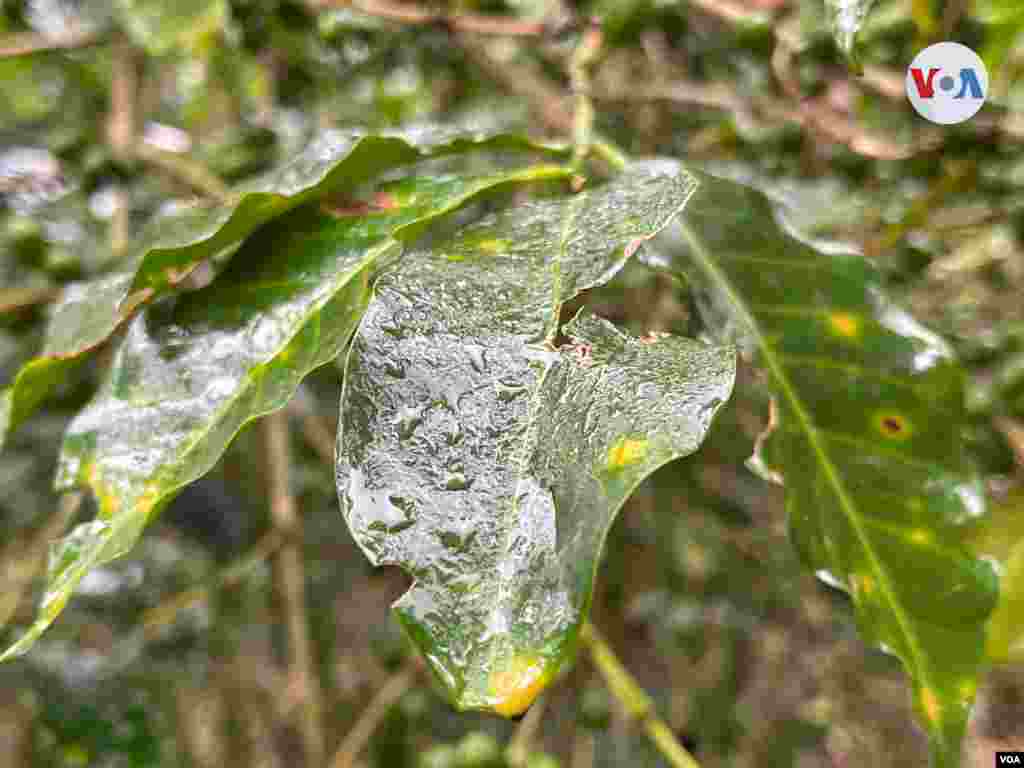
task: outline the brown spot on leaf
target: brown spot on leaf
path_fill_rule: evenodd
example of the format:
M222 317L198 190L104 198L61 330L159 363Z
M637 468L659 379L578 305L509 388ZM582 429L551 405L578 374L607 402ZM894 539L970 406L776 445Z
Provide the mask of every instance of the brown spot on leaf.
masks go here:
M877 431L886 438L893 440L904 440L910 437L912 431L912 427L909 421L903 414L893 411L882 411L876 413L874 419L874 424Z

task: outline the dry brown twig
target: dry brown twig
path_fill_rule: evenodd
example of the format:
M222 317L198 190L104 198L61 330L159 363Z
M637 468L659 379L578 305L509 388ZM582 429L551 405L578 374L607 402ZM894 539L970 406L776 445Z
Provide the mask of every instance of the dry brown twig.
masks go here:
M72 33L58 37L50 37L31 32L26 32L7 36L0 40L0 59L16 57L46 52L69 50L90 46L101 42L100 36L90 32L80 32Z
M299 730L302 737L306 768L320 768L324 759L324 745L321 692L311 643L305 596L304 564L301 543L301 523L291 491L291 457L287 416L280 411L263 418L261 425L268 476L267 484L272 524L285 542L277 554L275 564L277 586L282 603L288 640L288 664L290 684L301 699Z
M437 26L461 33L517 37L539 37L546 34L547 28L543 21L524 20L508 17L470 13L444 13L409 4L382 0L313 0L313 6L320 8L348 8L373 17L411 26Z
M413 685L419 672L419 665L414 661L410 660L380 688L369 704L364 710L355 724L346 735L330 763L330 768L353 768L359 755L369 742L373 734L391 709Z
M82 493L72 493L62 497L57 513L26 542L21 540L11 542L0 555L0 582L5 586L0 596L0 627L4 626L14 613L24 594L41 568L45 563L51 542L57 539L65 530L80 508L83 498Z
M547 704L547 696L542 696L529 709L520 722L506 750L506 760L511 768L525 768L541 725Z

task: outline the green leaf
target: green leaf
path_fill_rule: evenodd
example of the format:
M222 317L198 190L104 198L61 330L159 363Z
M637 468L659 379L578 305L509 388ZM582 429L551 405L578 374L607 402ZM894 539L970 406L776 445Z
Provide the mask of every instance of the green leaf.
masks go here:
M4 447L5 440L67 376L82 360L85 354L94 349L111 335L122 320L116 308L130 279L126 274L114 276L66 286L49 322L46 340L42 352L22 366L10 387L0 391L0 449Z
M698 186L681 219L675 242L662 241L668 258L651 264L690 278L710 329L732 329L761 355L777 399L777 423L762 439L755 465L772 478L785 477L791 538L807 563L828 581L850 592L863 635L901 658L914 682L917 709L931 737L938 765L955 765L982 658L985 621L996 601L997 579L991 566L968 551L965 538L985 512L984 498L967 462L961 432L966 420L963 398L963 375L946 344L885 299L879 271L862 256L802 241L778 219L769 200L756 190L705 174L695 174Z
M170 3L160 0L114 0L114 9L120 26L136 44L146 49L149 54L159 56L175 49L197 54L211 45L217 34L221 33L229 20L227 3L223 0L180 0Z
M826 6L830 27L836 43L842 52L856 69L860 70L859 57L856 48L856 37L874 3L874 0L826 0Z
M514 134L464 134L442 127L425 127L392 134L369 135L331 130L324 133L287 164L240 186L229 201L221 205L191 207L153 222L134 250L131 271L110 275L70 290L52 318L48 332L52 340L40 356L28 362L16 377L7 396L12 403L7 432L13 431L43 400L77 360L105 341L121 324L142 306L170 292L204 261L234 248L260 226L289 210L342 189L350 189L391 169L430 157L464 153L478 149L562 153L560 146L538 143ZM4 430L0 429L0 449L3 445Z
M988 657L994 662L1024 663L1024 489L1018 488L1006 498L992 505L992 514L974 538L972 548L978 555L992 558L1000 564L1001 572L999 601L988 622L987 648Z
M608 281L639 246L678 214L690 189L684 178L635 172L573 197L535 202L491 216L409 254L381 276L348 355L338 442L338 487L343 512L356 541L374 564L400 564L416 581L393 610L458 709L485 709L508 716L522 712L573 655L591 599L596 566L607 530L634 487L661 464L696 451L718 407L729 397L735 373L734 351L678 338L633 339L602 320L579 317L564 329L573 341L555 349L561 306L581 291Z
M57 616L87 571L127 552L150 521L175 492L208 471L244 424L283 406L306 374L335 358L347 342L367 303L369 281L378 260L401 251L401 239L417 235L426 223L499 186L523 182L566 178L569 171L557 166L540 166L479 177L412 178L386 185L377 196L378 209L359 204L331 214L307 207L269 226L247 242L229 268L207 288L182 295L173 306L154 305L132 320L101 390L68 427L59 463L57 485L60 490L87 485L100 503L98 518L75 529L54 551L39 619L0 660L25 652Z

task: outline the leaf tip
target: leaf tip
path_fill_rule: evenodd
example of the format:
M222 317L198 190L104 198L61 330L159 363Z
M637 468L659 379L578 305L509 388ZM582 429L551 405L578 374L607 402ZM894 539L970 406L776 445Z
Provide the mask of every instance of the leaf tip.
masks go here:
M539 655L524 653L512 657L506 665L492 672L489 681L489 686L492 699L491 707L494 712L505 717L515 717L526 711L548 685L553 677L550 668Z

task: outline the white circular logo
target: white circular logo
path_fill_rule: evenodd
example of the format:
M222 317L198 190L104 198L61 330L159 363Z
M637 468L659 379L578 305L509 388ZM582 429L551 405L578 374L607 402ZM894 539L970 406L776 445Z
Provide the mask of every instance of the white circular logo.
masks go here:
M931 45L919 52L907 69L905 87L908 99L919 114L933 123L948 125L960 123L974 116L984 104L988 87L988 75L984 64L979 56L967 46L953 42L942 42Z

